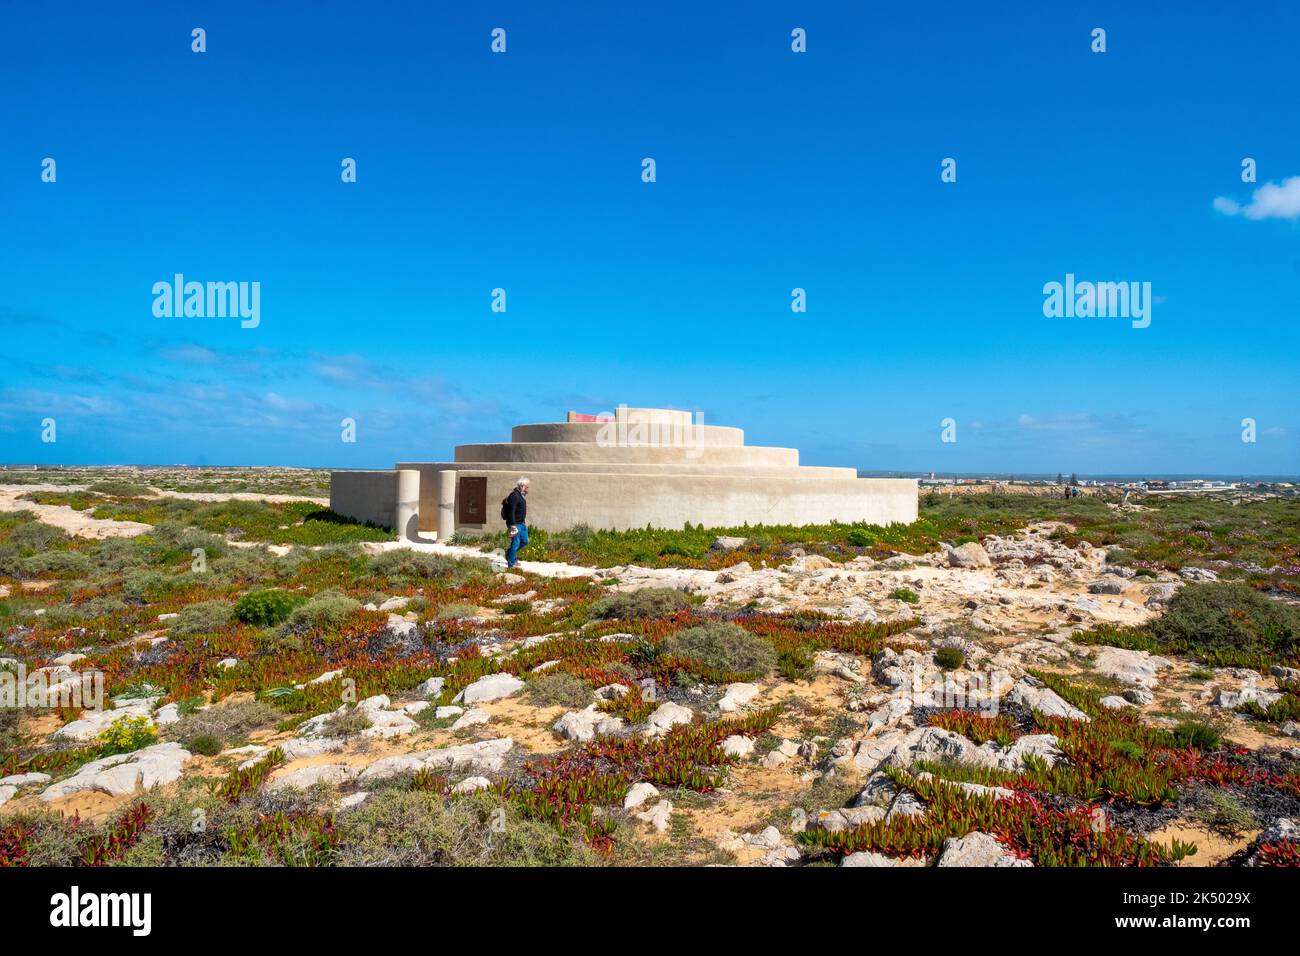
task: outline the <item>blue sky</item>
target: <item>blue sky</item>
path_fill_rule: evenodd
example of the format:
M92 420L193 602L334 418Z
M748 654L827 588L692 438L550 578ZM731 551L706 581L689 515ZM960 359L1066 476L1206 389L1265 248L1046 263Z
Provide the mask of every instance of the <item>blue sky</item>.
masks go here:
M744 426L749 442L801 447L804 462L877 470L1300 473L1300 206L1300 112L1295 95L1296 4L944 3L899 10L854 3L632 4L220 3L126 4L0 4L0 336L0 462L375 465L448 458L454 443L504 438L511 424L630 404L696 409L707 423ZM1073 272L1080 280L1151 282L1152 325L1135 330L1126 319L1044 318L1042 286ZM179 272L192 280L261 282L261 325L243 330L236 319L155 317L151 287ZM357 159L357 183L340 182L342 158ZM806 28L808 53L790 51L792 28ZM1258 184L1241 182L1242 158L1257 160ZM507 53L489 51L492 28L507 30ZM508 313L489 311L494 287L507 290ZM357 442L340 441L341 418L357 420ZM793 288L807 289L807 313L790 311ZM207 30L207 53L191 52L192 28ZM1090 52L1092 28L1106 29L1106 53ZM943 158L957 160L957 182L940 182ZM43 158L57 160L57 182L41 182ZM641 182L642 158L656 160L657 182ZM40 441L45 417L57 420L57 442ZM941 442L942 419L955 420L957 442ZM1257 422L1257 442L1240 441L1246 417Z

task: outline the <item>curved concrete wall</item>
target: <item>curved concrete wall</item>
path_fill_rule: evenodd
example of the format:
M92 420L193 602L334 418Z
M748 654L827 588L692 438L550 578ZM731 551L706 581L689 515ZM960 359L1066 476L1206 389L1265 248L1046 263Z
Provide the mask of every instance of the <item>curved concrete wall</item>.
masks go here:
M651 426L641 431L636 423L629 424L621 433L616 422L579 422L575 423L544 423L513 426L511 440L515 443L557 442L584 443L594 445L603 439L617 439L621 435L630 444L662 444L676 442L715 446L740 447L744 445L744 433L742 429L727 426L695 425L688 426L689 430L670 427Z
M599 471L613 473L726 475L740 477L797 477L856 478L858 473L852 468L832 466L774 466L728 465L688 463L618 463L600 462ZM395 466L400 469L438 470L449 469L496 471L506 471L516 475L559 474L591 470L579 464L564 462L457 461L453 462L401 462Z
M414 474L418 473L418 529L445 539L458 529L474 533L500 529L498 505L523 473L532 478L528 524L556 532L580 524L617 530L641 527L679 528L688 523L720 527L768 524L804 525L834 522L885 524L917 520L917 482L909 479L859 479L851 468L800 467L796 449L746 446L742 429L693 424L687 411L620 408L613 423L586 421L572 412L570 422L519 425L513 429L514 442L458 445L452 462L403 463L400 495L398 472L334 472L331 485L331 506L342 514L391 526L400 499L402 513L398 521L409 534ZM661 426L660 432L636 431L639 425ZM480 524L463 523L468 515L485 518ZM614 440L628 443L601 443L612 431Z
M478 444L455 446L454 457L455 462L560 462L593 466L607 463L716 464L739 466L796 467L798 463L798 451L794 449L751 446L702 446L694 448L639 446L604 447L589 443L540 442Z
M757 481L743 477L708 475L691 476L568 472L554 481L535 480L528 497L528 525L555 532L581 524L620 531L638 527L681 528L688 522L713 527L739 527L745 525L795 525L864 522L876 525L917 520L917 484L912 479L874 479L772 478ZM457 477L486 477L489 520L483 526L458 526L456 530L470 532L504 530L498 515L498 504L514 486L514 476L509 471L483 472L457 467ZM442 532L432 520L425 522L422 515L421 530Z

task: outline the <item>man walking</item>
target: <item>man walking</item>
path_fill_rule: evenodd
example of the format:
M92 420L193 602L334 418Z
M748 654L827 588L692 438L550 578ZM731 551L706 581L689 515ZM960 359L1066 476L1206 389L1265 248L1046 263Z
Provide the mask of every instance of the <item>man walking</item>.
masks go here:
M516 486L503 502L502 515L506 522L510 538L506 556L507 567L513 568L517 565L519 549L528 545L528 531L526 523L526 497L530 484L526 477L519 477Z

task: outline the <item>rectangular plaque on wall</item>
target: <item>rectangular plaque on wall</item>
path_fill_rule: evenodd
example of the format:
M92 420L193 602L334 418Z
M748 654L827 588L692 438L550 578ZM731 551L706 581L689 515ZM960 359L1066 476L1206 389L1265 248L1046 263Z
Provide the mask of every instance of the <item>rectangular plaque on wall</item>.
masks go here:
M457 520L459 524L471 524L476 525L487 524L487 477L459 477L458 482L457 498L458 512Z

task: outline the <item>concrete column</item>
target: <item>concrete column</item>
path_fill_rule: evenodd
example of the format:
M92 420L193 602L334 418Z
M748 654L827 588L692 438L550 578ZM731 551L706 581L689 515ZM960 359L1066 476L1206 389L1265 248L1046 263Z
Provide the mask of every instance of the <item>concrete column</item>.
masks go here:
M450 469L438 472L438 504L437 541L447 544L455 530L455 505L457 472Z
M419 540L419 507L420 471L413 469L398 469L396 473L397 479L396 507L394 524L399 540L415 541Z

